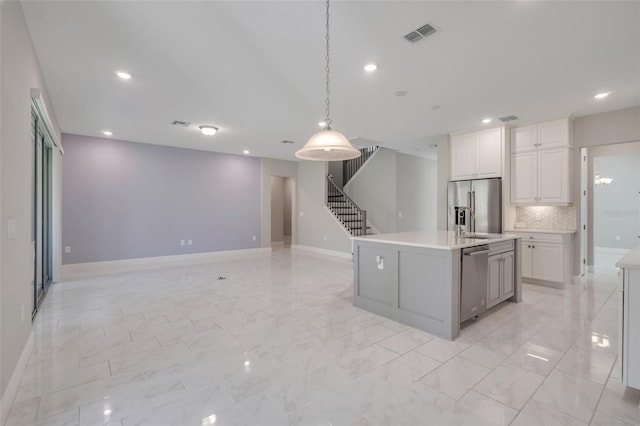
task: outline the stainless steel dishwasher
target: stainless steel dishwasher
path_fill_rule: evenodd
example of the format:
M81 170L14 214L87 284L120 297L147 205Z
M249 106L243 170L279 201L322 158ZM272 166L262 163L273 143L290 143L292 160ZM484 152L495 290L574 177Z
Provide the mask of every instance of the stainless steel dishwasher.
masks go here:
M460 321L461 323L486 311L486 303L488 276L488 263L489 245L482 245L463 249L462 252L462 261L460 303Z

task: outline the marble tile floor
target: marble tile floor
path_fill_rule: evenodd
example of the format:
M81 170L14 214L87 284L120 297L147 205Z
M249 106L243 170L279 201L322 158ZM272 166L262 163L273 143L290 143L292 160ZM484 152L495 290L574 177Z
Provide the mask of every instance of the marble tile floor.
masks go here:
M617 277L613 274L594 275L560 290L524 284L524 303L501 305L466 325L454 343L352 307L351 261L284 248L274 250L272 255L232 256L202 265L164 267L132 273L118 273L72 280L53 285L34 324L35 344L5 425L241 425L640 425L640 392L625 388L617 381L618 308Z

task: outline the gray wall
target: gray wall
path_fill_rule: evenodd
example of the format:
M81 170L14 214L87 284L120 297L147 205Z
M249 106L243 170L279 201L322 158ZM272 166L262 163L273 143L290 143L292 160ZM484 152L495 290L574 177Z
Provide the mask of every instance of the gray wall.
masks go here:
M625 249L631 249L638 245L640 232L640 195L638 191L640 187L640 153L622 155L598 157L593 158L593 170L598 172L601 177L608 177L613 179L612 184L605 186L598 186L593 188L593 236L594 246Z
M288 178L284 178L284 208L283 215L284 219L283 230L283 235L287 237L292 237L292 214L293 196L295 189L295 182L293 178L286 177Z
M277 176L271 176L271 242L283 242L284 211L284 178Z
M334 182L338 187L342 189L344 185L343 180L343 161L332 161L328 163L328 173L332 175Z
M437 227L437 160L429 159L398 153L397 158L397 189L396 193L397 221L396 231L400 232L407 231L435 231Z
M404 154L381 147L365 164L361 170L345 185L345 192L362 208L367 211L368 220L380 233L427 230L437 230L438 176L438 164L436 160Z
M342 252L351 253L351 241L349 235L325 206L327 162L302 161L297 163L298 167L296 191L297 220L295 244Z
M576 208L577 223L580 223L581 211L580 195L581 187L580 183L581 163L581 148L585 147L590 148L606 145L610 145L636 141L640 141L640 106L621 110L574 118L573 123L573 142L574 146L573 181L573 197ZM574 275L579 274L580 266L581 233L577 232L574 238L574 255L573 270Z
M33 176L33 148L30 142L31 103L30 90L35 87L41 90L53 122L54 132L59 140L59 130L53 109L50 103L20 3L12 1L2 3L0 27L1 55L0 120L2 124L0 130L0 167L2 174L0 194L0 390L5 405L12 401L4 399L6 388L31 331L30 313L33 307L33 272L31 224ZM16 239L7 239L7 223L10 218L17 221ZM24 320L20 319L22 307L25 312Z
M64 134L65 155L63 162L63 246L71 246L71 253L62 255L65 264L253 248L260 246L257 238L260 234L260 160L256 158L73 135ZM185 240L185 246L180 246L180 240ZM193 245L186 244L189 239L193 240Z

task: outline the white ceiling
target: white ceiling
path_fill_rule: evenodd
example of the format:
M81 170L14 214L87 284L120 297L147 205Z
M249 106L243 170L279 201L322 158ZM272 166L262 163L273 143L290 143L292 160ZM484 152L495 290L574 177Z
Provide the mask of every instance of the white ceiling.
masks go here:
M117 139L231 153L249 149L253 155L289 159L317 130L324 113L324 1L23 1L23 6L53 106L63 132L101 137L101 129L111 129ZM546 2L524 1L502 2L332 1L332 116L334 127L350 138L383 143L386 147L429 156L431 144L444 134L484 127L480 119L514 114L521 118L516 124L573 115L578 116L640 105L640 2ZM427 22L441 29L438 33L412 45L402 37ZM215 124L221 131L210 139L196 131L200 124ZM113 74L120 69L130 71L135 78L125 83ZM376 73L368 74L361 69L368 61L379 64ZM171 126L173 119L194 123L189 129ZM608 98L598 101L592 96L599 91L612 91ZM403 98L393 95L402 89L408 93ZM280 144L286 138L296 144Z

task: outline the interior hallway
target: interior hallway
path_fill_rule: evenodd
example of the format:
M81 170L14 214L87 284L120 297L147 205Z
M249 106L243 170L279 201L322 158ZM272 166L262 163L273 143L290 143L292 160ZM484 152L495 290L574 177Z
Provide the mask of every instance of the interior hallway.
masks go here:
M453 343L352 307L351 261L305 252L279 248L270 255L229 255L214 262L66 280L53 286L34 325L35 345L6 425L210 425L215 424L312 425L531 424L640 424L639 392L624 388L616 379L618 308L617 278L613 273L594 276L560 290L524 284L524 303L505 303L487 313L480 321L468 325Z

